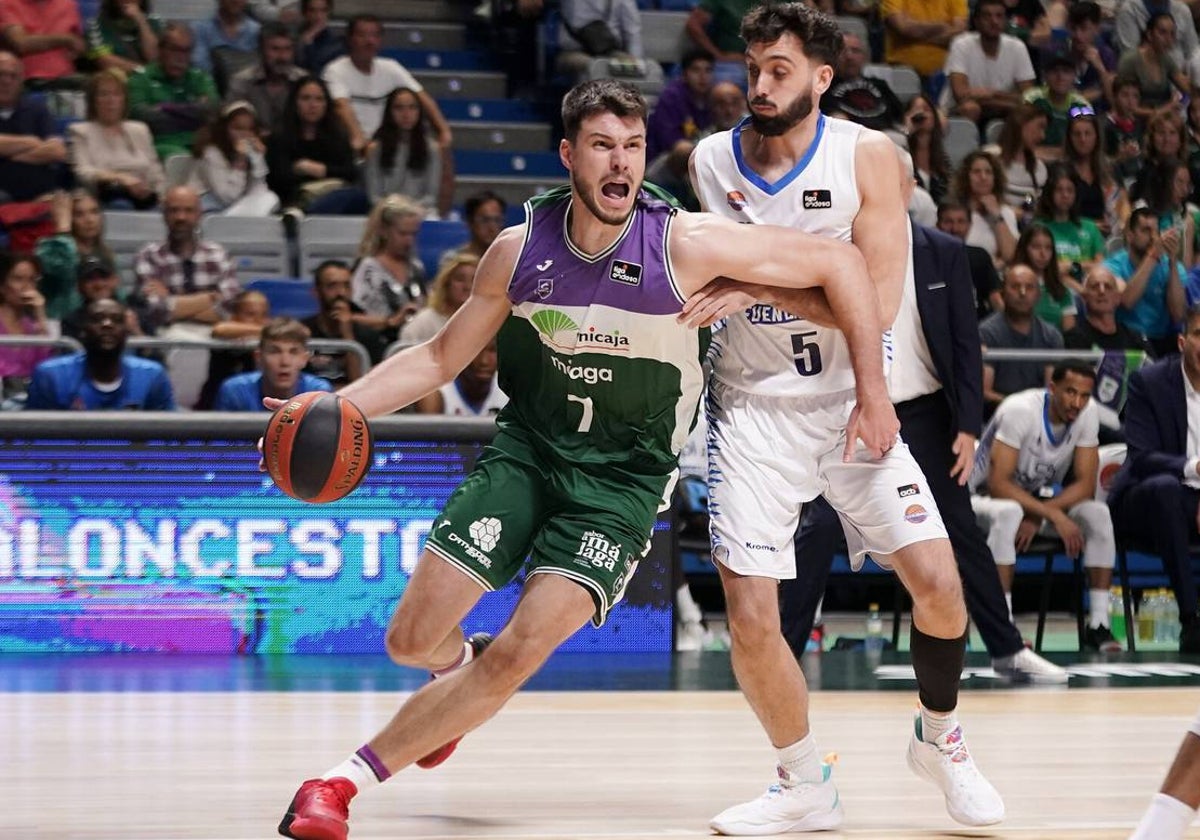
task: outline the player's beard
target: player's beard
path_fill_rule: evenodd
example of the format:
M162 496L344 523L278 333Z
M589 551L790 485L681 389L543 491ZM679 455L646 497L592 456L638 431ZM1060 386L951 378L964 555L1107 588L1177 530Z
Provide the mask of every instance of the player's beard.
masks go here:
M602 222L609 225L620 226L625 224L634 209L632 201L628 210L623 213L609 211L599 206L591 190L587 188L576 172L571 171L571 179L574 190L591 213ZM629 188L632 194L637 193L634 185L630 184Z
M771 117L763 117L751 109L750 114L751 122L756 131L763 136L770 137L781 136L808 117L813 109L812 92L811 87L799 95L787 108L781 111L777 110L775 115Z

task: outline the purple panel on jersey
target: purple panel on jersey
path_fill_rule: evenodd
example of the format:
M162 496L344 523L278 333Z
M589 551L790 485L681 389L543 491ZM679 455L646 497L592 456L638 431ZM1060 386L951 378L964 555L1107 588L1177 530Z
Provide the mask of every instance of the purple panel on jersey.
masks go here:
M602 257L589 261L566 243L564 220L571 203L568 192L557 202L544 204L533 201L533 219L526 243L507 295L514 304L530 301L549 305L568 306L602 305L640 314L660 315L678 313L682 307L667 272L665 238L669 222L675 211L670 205L640 191L628 226L615 248L607 250Z

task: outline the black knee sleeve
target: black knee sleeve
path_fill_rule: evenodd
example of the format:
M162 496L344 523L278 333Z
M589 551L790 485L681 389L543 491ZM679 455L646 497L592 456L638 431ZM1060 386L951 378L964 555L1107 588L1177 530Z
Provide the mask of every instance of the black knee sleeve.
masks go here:
M913 624L911 628L910 645L913 666L918 684L919 698L923 707L933 712L948 712L956 709L959 686L963 667L967 638L966 632L954 639L946 639L929 636Z

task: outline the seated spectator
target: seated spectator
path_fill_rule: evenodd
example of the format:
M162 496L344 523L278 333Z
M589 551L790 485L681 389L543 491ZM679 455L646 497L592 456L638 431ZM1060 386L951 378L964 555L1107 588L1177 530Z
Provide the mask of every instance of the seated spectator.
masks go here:
M144 123L126 119L128 104L125 74L118 70L103 70L91 76L87 84L87 121L73 123L68 127L76 182L95 192L103 206L111 209L144 210L156 207L165 184L165 173L157 156L149 128Z
M556 71L574 82L585 80L592 59L599 56L622 60L641 60L644 56L642 44L641 19L635 0L560 0L559 50L556 59ZM607 31L604 38L591 39L587 37L598 22L605 23Z
M1077 310L1072 292L1064 282L1059 272L1053 235L1045 226L1034 221L1025 230L1019 239L1012 264L1027 266L1033 270L1038 281L1039 295L1033 313L1036 317L1055 328L1061 333L1074 327L1076 320Z
M128 89L130 116L150 126L159 157L164 159L174 154L188 154L193 143L195 132L208 123L216 109L220 97L210 74L190 64L193 40L190 30L183 24L171 23L164 27L159 40L159 59L130 74Z
M124 305L111 298L100 298L87 303L81 338L85 352L43 361L34 370L25 409L30 410L127 410L172 411L176 409L172 388L164 367L157 362L125 354L130 313Z
M904 113L904 107L886 81L863 75L863 69L869 60L869 52L857 35L845 33L843 50L838 62L837 72L828 89L821 97L820 104L822 112L832 116L840 116L870 128L880 130L891 129L899 123Z
M1077 216L1091 221L1103 236L1107 237L1120 226L1120 220L1127 211L1128 205L1123 188L1114 176L1113 168L1101 146L1099 121L1096 115L1082 110L1071 115L1061 159L1074 181L1076 201L1074 209Z
M1188 144L1187 131L1183 119L1179 113L1174 110L1164 110L1155 114L1146 124L1144 148L1135 171L1136 177L1129 189L1130 201L1136 202L1142 199L1146 186L1146 181L1152 174L1157 166L1164 163L1171 163L1186 158Z
M80 189L72 193L60 192L54 196L53 211L56 234L39 239L35 251L42 268L42 280L40 288L46 300L47 318L61 319L82 306L84 300L80 297L77 282L79 266L87 257L98 257L111 266L116 266L114 255L104 241L103 218L99 204L91 194Z
M1038 151L1043 160L1057 159L1061 152L1071 114L1074 110L1083 108L1091 110L1091 103L1075 90L1075 65L1071 58L1064 54L1054 54L1043 62L1044 85L1027 90L1024 95L1024 101L1039 108L1048 120L1041 145Z
M887 63L912 66L922 78L929 78L942 70L946 62L949 48L954 38L967 30L968 6L966 0L883 0L880 12L885 31L884 56Z
M471 254L457 254L441 262L438 273L430 285L427 304L406 323L400 335L400 340L407 344L421 343L435 336L453 315L471 295L479 258Z
M1130 215L1125 232L1125 248L1106 258L1105 265L1120 282L1121 297L1116 319L1129 328L1146 336L1157 355L1168 355L1175 343L1176 326L1183 318L1186 307L1186 297L1182 280L1187 271L1178 261L1166 255L1177 253L1180 245L1178 229L1170 228L1160 234L1156 215L1148 209L1138 207Z
M970 229L970 213L963 205L952 202L942 202L937 209L937 228L942 231L963 241L974 290L976 315L979 319L983 319L995 311L1000 311L1003 307L999 289L1000 285L999 277L990 254L980 247L968 244L965 241Z
M119 301L118 292L119 278L115 268L111 262L102 256L88 256L79 261L76 277L77 295L81 302L77 308L64 315L60 323L60 331L62 335L81 340L84 335L87 322L87 309L95 301L109 299ZM134 311L126 308L126 334L137 336L143 334Z
M211 18L194 22L192 26L194 41L191 59L194 67L220 78L219 60L216 56L219 49L251 56L256 50L261 25L246 14L247 0L217 0L217 13Z
M712 88L713 56L702 49L693 49L685 53L680 62L681 76L665 85L647 121L646 160L652 161L661 154L671 149L677 141L684 140L695 142L700 134L711 122L709 94Z
M297 64L313 75L320 75L328 63L344 54L345 46L343 40L334 33L329 27L330 16L333 9L333 0L301 0L302 25L299 34Z
M437 216L442 208L438 206L439 189L442 181L442 153L427 128L419 97L409 88L397 88L388 95L383 119L368 150L365 164L364 179L368 198L373 204L391 194L404 195L422 206L427 216Z
M1022 104L1013 109L1006 119L1000 135L997 149L987 148L996 153L1000 164L1004 169L1006 186L1005 199L1008 204L1016 208L1023 208L1023 215L1031 216L1038 195L1046 183L1048 171L1045 163L1039 155L1047 123L1047 119L1040 109L1030 104Z
M306 344L310 337L308 329L298 321L288 318L276 318L262 328L259 346L256 355L260 369L256 372L241 374L226 380L220 387L213 407L214 411L266 412L263 402L264 397L287 399L301 393L317 391L330 392L332 388L329 382L304 371L310 355Z
M1113 51L1100 36L1102 15L1100 6L1091 0L1080 0L1071 4L1067 14L1067 39L1054 39L1047 52L1043 53L1043 70L1048 56L1059 54L1065 55L1074 67L1073 83L1076 92L1094 106L1113 100L1112 82L1115 77L1116 57Z
M1140 87L1135 79L1117 79L1113 82L1113 97L1110 111L1105 115L1104 130L1104 153L1113 161L1114 173L1120 180L1127 183L1137 174L1141 161L1142 144L1147 124L1140 114Z
M383 119L385 100L394 89L401 87L414 91L420 99L423 113L428 116L439 146L448 150L452 141L451 130L436 102L410 72L394 59L378 57L382 39L382 24L374 15L355 15L348 23L346 33L347 55L333 60L325 68L322 75L334 102L335 113L342 123L356 154L363 154Z
M75 61L86 53L87 45L83 37L83 26L76 0L3 0L0 4L0 43L6 43L21 57L26 86L33 91L53 87L79 87L82 79L76 75Z
M200 194L203 212L235 216L269 216L279 208L280 198L268 188L265 147L259 136L259 126L254 107L246 101L235 101L225 106L216 120L197 142L196 154L199 160L192 172L191 185Z
M469 240L460 247L441 255L443 261L459 254L470 254L480 259L505 226L506 202L497 194L489 190L484 190L468 197L464 204L464 219L468 227Z
M32 201L55 191L63 177L59 165L67 161L67 148L57 133L54 119L42 103L22 95L23 71L19 59L11 52L0 49L0 203Z
M162 21L149 11L149 0L102 0L97 17L87 26L86 37L88 49L86 57L102 70L115 69L128 74L158 59L158 42L162 29Z
M1064 334L1064 344L1067 349L1130 351L1141 351L1152 357L1153 352L1145 337L1117 321L1116 313L1120 297L1119 282L1110 269L1103 265L1096 265L1089 270L1083 282L1082 295L1085 306L1082 318L1077 319L1075 326Z
M318 266L314 276L314 290L319 306L318 313L302 321L314 338L320 338L356 341L366 349L373 366L383 361L386 345L383 336L376 330L354 320L353 315L361 311L351 300L351 271L343 262L329 259ZM356 352L326 353L317 352L312 354L307 371L330 381L337 388L356 380L363 375L361 360Z
M747 110L746 95L742 88L731 82L715 82L710 92L710 113L713 121L707 128L700 131L698 140L713 133L731 130L746 116Z
M1070 557L1082 556L1089 583L1089 610L1083 646L1090 650L1110 652L1123 649L1110 632L1108 598L1116 552L1112 520L1105 503L1094 499L1099 461L1099 416L1091 398L1096 373L1086 363L1070 362L1055 366L1049 387L1026 390L1005 398L982 435L971 480L973 490L972 505L996 561L1011 615L1011 592L1017 553L1025 550L1037 535L1060 537Z
M363 214L369 206L364 192L353 185L357 178L353 149L334 113L325 83L316 76L299 81L291 92L285 112L282 130L272 134L267 141L268 186L277 195L284 206L315 214Z
M417 254L416 239L423 216L421 207L403 196L389 196L374 207L367 221L352 279L352 299L363 311L353 316L355 320L381 332L387 341L395 341L399 331L419 309L425 294L425 273Z
M1006 8L1006 32L1019 39L1029 47L1032 55L1035 48L1043 48L1049 43L1051 32L1045 6L1042 0L1004 0Z
M976 31L960 34L954 38L944 67L948 81L942 95L942 109L984 125L992 119L1005 117L1020 103L1023 93L1033 85L1035 74L1027 48L1019 39L1003 33L1006 25L1006 5L1004 0L979 0L975 6L973 20Z
M1079 216L1075 180L1069 170L1060 166L1053 170L1040 196L1036 210L1036 222L1052 235L1061 281L1075 291L1080 291L1082 276L1105 257L1105 239L1092 220Z
M263 327L270 321L270 308L268 299L260 291L246 290L237 294L230 303L230 318L214 325L211 338L247 343L246 349L221 349L212 351L209 360L208 375L195 406L195 410L211 410L221 384L232 376L257 371L257 362L252 346L258 343Z
M1193 191L1189 199L1190 203L1200 206L1200 95L1190 99L1188 105L1185 126L1187 141L1186 151L1180 155L1187 163L1192 179ZM1196 88L1200 92L1200 85Z
M1013 208L1005 202L1006 180L1004 172L996 158L987 152L977 150L967 154L954 176L954 194L957 200L966 207L970 215L970 226L965 242L983 248L997 265L1002 265L1012 258L1016 245L1018 234L1017 218Z
M250 16L261 23L278 22L290 27L294 27L300 24L302 19L298 3L293 0L249 0L248 9Z
M1063 347L1062 335L1058 330L1035 316L1034 309L1040 295L1036 274L1030 266L1014 264L1004 272L1001 287L1003 310L987 317L980 323L980 336L985 352L983 383L985 409L994 410L1005 397L1023 390L1042 387L1046 384L1049 367L1045 361L988 362L985 355L988 349L1022 349L1057 350Z
M1122 56L1137 50L1152 29L1154 16L1166 10L1168 16L1174 23L1175 36L1169 52L1181 67L1186 59L1195 53L1200 43L1197 38L1193 17L1188 5L1178 0L1166 0L1166 2L1147 3L1121 2L1115 16L1114 47Z
M732 82L745 90L745 43L741 37L741 25L743 17L756 4L756 0L700 0L690 12L685 25L685 31L690 41L714 57L714 80Z
M673 147L648 164L645 173L645 181L659 188L680 205L689 211L698 211L701 207L692 187L689 169L689 162L695 143L687 140L678 140Z
M37 287L40 276L40 266L35 257L27 255L14 255L0 251L0 335L50 337L50 332L45 313L45 301ZM0 380L3 390L3 401L0 405L4 410L19 409L24 403L30 378L36 365L51 355L51 345L41 345L0 347Z
M507 396L500 390L497 380L497 344L494 337L454 380L419 400L416 405L417 413L459 416L485 416L497 414L508 402Z
M273 22L262 26L258 40L259 61L235 73L230 80L225 102L246 101L253 106L261 124L263 133L268 134L280 129L289 94L294 84L309 74L295 64L295 48L291 33L283 23Z
M1178 159L1167 159L1156 164L1142 173L1140 198L1136 206L1145 206L1157 215L1160 232L1174 227L1179 232L1179 251L1174 254L1186 268L1194 265L1194 245L1196 232L1195 219L1187 204L1192 189L1191 176L1186 164Z
M913 160L917 182L938 204L947 197L952 176L950 162L945 150L943 119L928 96L922 92L911 100L903 118L903 130L907 140L906 147Z
M908 196L907 213L913 223L926 227L935 227L937 219L937 205L928 192L919 185L911 156L904 148L897 148L896 151L900 160L902 174L908 176L902 180L904 192Z
M1176 41L1176 23L1169 14L1157 13L1151 17L1147 30L1140 46L1123 54L1118 65L1117 75L1119 79L1136 81L1140 92L1139 115L1148 119L1159 109L1174 108L1179 94L1186 94L1190 89L1190 85L1177 60L1172 57Z

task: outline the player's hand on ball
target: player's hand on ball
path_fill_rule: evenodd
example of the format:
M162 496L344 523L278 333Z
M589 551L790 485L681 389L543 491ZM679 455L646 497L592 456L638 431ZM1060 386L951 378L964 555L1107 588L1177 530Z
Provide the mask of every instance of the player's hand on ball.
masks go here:
M739 311L743 311L753 305L758 299L748 292L748 286L726 277L717 277L687 299L677 320L690 328L697 328L710 326L717 321Z

